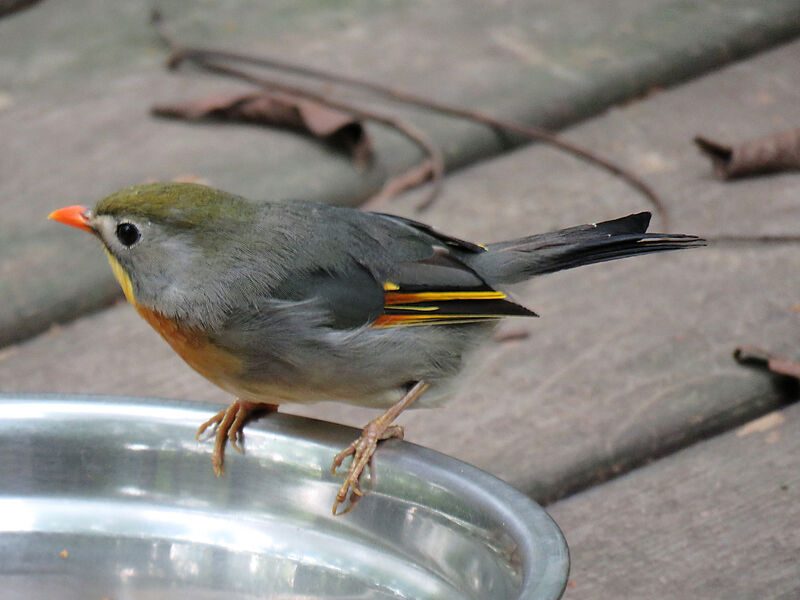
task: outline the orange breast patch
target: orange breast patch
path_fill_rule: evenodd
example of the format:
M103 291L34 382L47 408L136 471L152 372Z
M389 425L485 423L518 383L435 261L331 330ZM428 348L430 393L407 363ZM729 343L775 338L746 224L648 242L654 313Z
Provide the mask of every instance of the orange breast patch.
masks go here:
M224 388L229 387L224 384L224 380L235 379L238 374L242 372L242 360L214 345L207 336L195 330L183 327L156 311L137 304L136 310L169 344L181 358L195 370L208 379Z

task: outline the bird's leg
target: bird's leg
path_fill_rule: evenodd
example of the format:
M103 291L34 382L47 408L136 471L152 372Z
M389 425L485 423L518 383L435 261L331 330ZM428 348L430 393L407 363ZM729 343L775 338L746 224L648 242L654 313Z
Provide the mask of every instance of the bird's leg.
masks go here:
M222 410L201 425L196 434L196 440L211 426L216 426L215 441L212 459L212 465L215 473L218 477L224 474L224 456L225 446L228 440L237 452L244 454L238 442L241 436L241 432L247 421L255 413L263 410L276 411L279 406L271 404L249 402L238 399L228 407Z
M403 411L419 398L430 385L424 381L418 381L400 400L383 414L369 422L364 428L360 437L335 456L330 473L334 474L347 456L353 455L352 462L344 482L338 492L331 512L336 516L349 512L357 501L363 494L359 484L359 478L364 469L370 462L379 441L395 437L402 440L404 434L403 427L391 424L399 415ZM350 506L341 513L337 513L338 506L347 499L350 491Z

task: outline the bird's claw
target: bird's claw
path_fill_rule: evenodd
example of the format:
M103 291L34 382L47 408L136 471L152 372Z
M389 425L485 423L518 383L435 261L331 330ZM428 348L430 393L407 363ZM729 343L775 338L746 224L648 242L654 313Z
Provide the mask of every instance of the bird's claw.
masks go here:
M242 436L242 431L243 423L237 427L237 421L240 419L237 415L237 420L233 423L227 434L228 440L230 444L238 453L243 455L244 451L239 442Z
M223 453L218 454L215 452L212 456L212 466L215 476L219 478L225 474L223 459L224 459Z
M214 472L217 477L224 475L224 453L226 443L230 442L231 446L240 454L245 454L240 443L242 430L249 416L257 405L247 402L237 400L200 425L196 434L196 440L211 426L216 426L214 448L212 456L212 465Z
M350 455L355 453L356 442L353 442L346 448L337 454L334 458L331 468L331 474L335 476L337 468L341 466L345 458Z
M330 472L335 475L337 469L343 462L346 457L352 454L353 458L344 482L337 493L331 513L335 516L339 516L348 512L352 509L356 501L364 495L359 481L365 467L369 465L372 474L372 458L379 441L391 438L403 438L404 434L403 427L396 425L387 425L379 418L369 423L364 429L360 437L335 456ZM337 512L339 505L348 499L348 493L350 504L343 512Z
M227 408L220 411L209 419L200 425L196 433L195 439L199 441L200 437L209 427L214 426L218 426L223 419L225 415L229 408Z

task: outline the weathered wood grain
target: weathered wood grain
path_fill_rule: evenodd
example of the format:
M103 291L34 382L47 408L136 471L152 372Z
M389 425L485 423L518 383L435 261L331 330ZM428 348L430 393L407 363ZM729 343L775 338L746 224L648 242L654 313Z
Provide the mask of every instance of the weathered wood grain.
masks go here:
M408 438L486 468L541 500L554 499L779 406L795 392L766 375L736 365L730 357L735 346L748 341L796 357L800 298L800 254L794 244L759 247L716 247L592 266L543 278L519 289L519 297L542 315L540 319L505 323L508 329L522 327L531 334L527 339L487 346L460 395L448 407L402 415ZM800 176L781 176L728 185L715 181L690 141L698 126L727 127L747 135L778 120L800 120L797 88L799 44L794 44L607 115L569 132L570 138L596 146L648 173L670 204L676 229L698 234L789 232L800 230ZM486 241L616 216L647 207L621 183L541 147L521 150L452 176L445 196L424 218L454 235ZM0 390L94 392L178 397L225 402L227 397L190 371L128 306L119 306L6 350L0 357ZM286 409L360 426L375 412L332 404ZM410 215L414 197L391 206Z
M800 596L800 405L766 415L734 431L696 445L618 479L552 505L547 509L563 529L571 549L572 571L564 600L607 598L681 600L688 598L713 600L724 598L771 600L791 600Z
M378 164L367 174L359 173L346 159L292 133L241 126L204 125L157 121L147 114L151 103L181 99L229 88L229 83L193 74L171 75L162 69L163 53L147 23L151 2L106 3L99 0L78 0L68 3L46 2L0 22L0 195L4 208L0 221L0 345L19 340L85 311L96 310L117 297L101 256L43 218L61 205L90 203L117 188L151 179L166 179L189 174L254 198L308 197L352 204L377 188L384 176L418 160L417 150L396 135L376 130ZM274 54L299 62L367 78L529 122L555 126L574 121L656 86L663 86L790 37L800 31L800 10L794 0L683 2L675 0L616 0L599 7L590 0L568 3L545 0L489 5L482 1L344 2L227 2L208 3L160 2L165 16L183 39ZM439 141L452 168L507 149L512 141L482 126L401 110Z

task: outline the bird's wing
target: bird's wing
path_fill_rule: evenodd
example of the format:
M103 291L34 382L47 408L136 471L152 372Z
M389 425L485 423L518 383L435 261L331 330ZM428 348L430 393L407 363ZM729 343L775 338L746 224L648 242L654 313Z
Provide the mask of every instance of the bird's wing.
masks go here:
M509 299L506 293L490 286L471 269L452 254L447 246L434 246L430 257L424 260L398 263L393 273L382 282L383 294L382 312L371 325L377 328L465 323L495 319L507 316L536 316L533 312Z
M311 282L307 292L323 299L334 318L333 326L343 328L368 324L375 328L454 324L497 319L506 316L536 316L534 312L509 299L507 293L491 286L459 257L485 252L483 247L442 233L429 226L409 219L378 213L364 214L363 226L372 239L383 240L380 248L369 254L373 258L383 253L383 260L371 261L364 255L351 254L351 260L360 267L332 273L327 271Z
M448 247L471 253L481 253L487 251L484 246L451 236L438 231L435 227L424 223L403 217L382 213L370 213L388 222L395 223L427 236L434 238Z
M467 264L466 257L486 252L482 246L443 234L427 225L397 216L309 204L296 204L282 212L284 221L289 209L301 216L304 234L291 261L291 267L272 291L272 297L293 301L311 301L328 315L325 325L338 329L350 329L363 326L383 328L417 325L452 324L496 319L507 315L534 316L533 312L509 299L506 293L491 286Z

